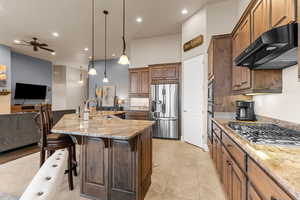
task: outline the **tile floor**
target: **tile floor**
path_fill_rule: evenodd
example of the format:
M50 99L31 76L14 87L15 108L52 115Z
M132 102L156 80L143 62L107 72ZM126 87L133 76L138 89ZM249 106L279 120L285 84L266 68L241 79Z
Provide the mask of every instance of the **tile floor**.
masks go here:
M204 152L200 149L188 144L179 141L159 140L153 140L153 160L154 164L152 180L152 184L146 196L145 200L225 200L224 194L216 173L215 169L208 153ZM34 154L29 156L10 162L0 166L0 172L1 176L0 183L0 191L17 197L21 195L38 169L38 154ZM56 200L87 200L79 196L79 178L75 178L75 190L71 192L68 191L67 177L65 177L64 184Z

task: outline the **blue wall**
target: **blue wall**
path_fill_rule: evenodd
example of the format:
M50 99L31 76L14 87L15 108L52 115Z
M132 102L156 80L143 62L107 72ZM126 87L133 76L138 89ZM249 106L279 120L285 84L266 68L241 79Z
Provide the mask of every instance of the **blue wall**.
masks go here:
M52 86L52 64L51 62L32 57L17 53L13 52L11 54L11 80L12 100L12 104L19 104L23 103L23 100L15 100L14 97L15 87L16 83L22 83L42 85L47 85L51 90ZM41 100L26 100L24 104L32 104L41 103ZM52 103L52 93L48 89L47 94L48 103Z
M6 84L5 88L0 86L0 90L5 89L11 90L11 49L9 47L2 45L0 45L0 65L5 65L7 68L7 79L8 77Z
M97 71L97 75L95 76L90 76L89 74L89 98L94 98L95 96L95 92L96 86L100 87L104 85L110 85L108 86L115 85L116 87L116 95L120 97L127 98L128 98L129 80L128 70L128 66L126 66L118 64L118 60L116 59L111 59L113 60L108 60L107 67L107 75L109 79L110 83L103 83L102 81L104 77L104 61L95 61L95 67Z

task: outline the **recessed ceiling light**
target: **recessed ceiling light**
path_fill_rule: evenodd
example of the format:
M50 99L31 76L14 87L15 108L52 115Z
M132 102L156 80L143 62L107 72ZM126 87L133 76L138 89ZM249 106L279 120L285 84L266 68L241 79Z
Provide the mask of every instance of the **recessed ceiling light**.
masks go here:
M88 48L84 48L84 51L88 51L89 49Z
M19 44L22 42L18 40L14 40L14 43Z
M53 32L52 35L55 37L59 37L59 34L57 32Z
M184 9L180 12L184 15L188 13L188 10L186 9Z
M56 55L56 52L51 52L52 55Z
M140 23L144 20L140 17L139 17L135 20L139 23Z

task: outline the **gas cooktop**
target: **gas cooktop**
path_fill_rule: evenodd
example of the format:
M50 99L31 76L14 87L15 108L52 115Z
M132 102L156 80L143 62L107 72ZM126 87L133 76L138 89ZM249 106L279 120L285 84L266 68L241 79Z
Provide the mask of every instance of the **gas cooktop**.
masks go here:
M241 136L246 139L252 143L256 144L273 145L281 145L286 146L293 145L300 146L300 132L290 129L284 128L274 124L263 123L229 122L228 126L236 132Z

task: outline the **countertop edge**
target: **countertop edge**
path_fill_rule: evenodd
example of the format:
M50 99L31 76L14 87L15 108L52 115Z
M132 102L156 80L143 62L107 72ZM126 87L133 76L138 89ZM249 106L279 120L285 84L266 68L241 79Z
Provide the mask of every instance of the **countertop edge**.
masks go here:
M227 127L223 125L223 124L218 121L222 119L219 119L213 118L212 120L235 142L241 148L265 171L266 171L268 175L278 183L282 189L283 189L290 195L294 198L298 200L300 200L300 191L298 191L289 183L283 178L277 175L273 170L268 167L264 165L263 161L258 157L248 148L238 140L237 137L241 137L239 136ZM230 132L230 134L226 133L229 132ZM245 140L242 138L241 138L241 139Z

